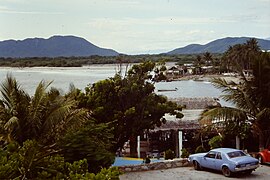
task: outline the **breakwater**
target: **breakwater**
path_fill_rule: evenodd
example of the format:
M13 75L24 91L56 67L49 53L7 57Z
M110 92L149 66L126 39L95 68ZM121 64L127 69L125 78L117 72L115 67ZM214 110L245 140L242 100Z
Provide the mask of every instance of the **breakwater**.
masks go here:
M217 98L205 97L187 98L183 97L180 97L176 98L172 98L168 99L170 100L177 103L179 105L184 106L184 109L204 109L211 106L221 106L218 99Z

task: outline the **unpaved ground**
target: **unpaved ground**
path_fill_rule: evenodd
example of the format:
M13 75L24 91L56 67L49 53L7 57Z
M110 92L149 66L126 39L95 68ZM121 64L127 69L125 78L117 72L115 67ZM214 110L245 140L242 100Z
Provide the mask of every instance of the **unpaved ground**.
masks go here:
M243 174L235 176L231 178L227 178L223 176L220 172L212 171L197 171L192 168L194 167L185 167L177 168L162 170L139 172L127 173L120 176L120 180L220 180L225 179L223 180L234 179L255 179L270 180L270 166L260 166L259 168L250 175L245 175Z

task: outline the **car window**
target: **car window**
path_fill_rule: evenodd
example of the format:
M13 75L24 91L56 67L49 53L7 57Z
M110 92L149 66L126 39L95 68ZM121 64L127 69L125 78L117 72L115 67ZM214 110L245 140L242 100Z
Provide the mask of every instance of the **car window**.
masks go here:
M216 156L216 159L222 159L221 153L219 151Z
M204 156L210 158L215 158L216 154L216 152L211 151Z
M244 152L240 151L234 151L226 154L230 157L228 158L233 158L237 157L246 156L246 154Z

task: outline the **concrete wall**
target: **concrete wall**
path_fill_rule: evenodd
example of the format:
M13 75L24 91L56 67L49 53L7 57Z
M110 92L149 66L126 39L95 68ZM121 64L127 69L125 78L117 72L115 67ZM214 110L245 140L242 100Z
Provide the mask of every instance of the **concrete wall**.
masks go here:
M178 160L166 160L162 162L155 162L148 164L135 165L121 166L118 168L123 172L131 172L142 171L155 170L164 169L175 168L180 167L189 166L187 159L180 159Z

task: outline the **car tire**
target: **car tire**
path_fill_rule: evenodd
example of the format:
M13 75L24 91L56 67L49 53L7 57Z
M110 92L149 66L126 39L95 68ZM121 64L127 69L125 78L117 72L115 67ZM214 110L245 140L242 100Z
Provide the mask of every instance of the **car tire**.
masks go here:
M225 177L229 177L233 174L232 173L228 167L227 166L223 166L222 168L222 172Z
M251 174L253 171L254 170L249 170L245 172L247 175Z
M259 164L264 164L264 160L262 156L260 155L258 155L257 159L259 160Z
M193 164L195 170L201 170L201 168L200 164L196 161L194 161Z

